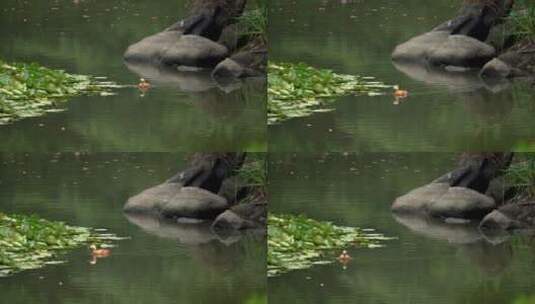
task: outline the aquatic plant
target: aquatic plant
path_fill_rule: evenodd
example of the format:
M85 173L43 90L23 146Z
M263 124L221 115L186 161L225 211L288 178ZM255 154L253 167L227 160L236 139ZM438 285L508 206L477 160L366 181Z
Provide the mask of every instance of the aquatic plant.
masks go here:
M0 213L0 277L7 276L20 271L39 268L49 264L60 264L65 262L58 258L67 250L72 249L86 245L90 243L99 244L107 241L123 239L111 234L100 234L96 231L89 228L70 226L62 222L49 221L38 217L34 215L29 216L23 215L8 215Z
M268 66L268 123L273 124L278 123L291 118L308 116L316 112L323 112L333 110L328 107L333 101L335 97L347 95L356 95L365 94L370 96L383 94L385 89L390 89L394 87L375 81L373 77L365 77L350 75L345 75L337 74L330 70L326 69L317 69L302 63L278 63L270 62Z
M100 79L88 76L68 74L65 71L46 68L34 63L30 64L22 63L9 64L0 60L0 125L9 123L13 121L28 117L34 117L43 115L48 112L55 112L62 111L60 104L66 102L69 97L91 94L110 95L110 89L120 87L110 82L105 82Z
M270 214L268 220L268 253L267 262L268 268L267 272L269 277L276 276L294 270L310 268L314 265L323 264L329 264L336 261L334 251L354 246L364 248L380 247L380 241L390 239L378 234L371 233L372 230L363 230L358 228L337 226L330 222L323 222L314 220L301 215L276 215Z
M515 186L521 190L522 194L526 195L532 198L535 197L535 155L531 154L522 154L522 160L514 163L507 169L505 177L507 182L511 185Z

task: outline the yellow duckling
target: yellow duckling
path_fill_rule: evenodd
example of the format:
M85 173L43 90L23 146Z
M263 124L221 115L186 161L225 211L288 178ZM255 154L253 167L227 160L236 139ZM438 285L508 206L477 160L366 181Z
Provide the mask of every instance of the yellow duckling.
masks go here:
M147 91L151 88L151 84L146 79L142 78L141 78L139 83L138 85L138 89L142 91L142 92L146 92Z

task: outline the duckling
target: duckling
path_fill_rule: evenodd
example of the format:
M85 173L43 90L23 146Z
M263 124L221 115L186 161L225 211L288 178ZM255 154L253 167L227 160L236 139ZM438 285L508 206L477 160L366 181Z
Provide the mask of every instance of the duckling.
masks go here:
M151 84L146 79L142 78L141 78L139 83L138 85L138 89L142 91L142 92L146 92L147 91L151 88Z
M399 99L407 98L409 93L408 92L407 90L401 90L399 86L397 85L395 86L394 87L394 95L396 98L396 99L400 98Z
M94 244L93 243L90 247L92 256L96 258L102 258L107 257L111 254L111 250L107 249L99 248Z
M346 263L350 261L351 259L352 261L352 257L348 254L346 250L343 250L342 252L337 259L341 262L344 263Z

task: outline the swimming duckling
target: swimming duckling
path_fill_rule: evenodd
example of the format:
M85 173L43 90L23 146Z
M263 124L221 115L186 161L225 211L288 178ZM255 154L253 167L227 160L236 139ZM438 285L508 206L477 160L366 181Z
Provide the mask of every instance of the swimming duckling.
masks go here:
M138 85L138 89L144 92L148 91L151 87L151 85L146 79L142 78L141 78L139 83Z
M102 258L107 257L111 254L111 250L107 249L99 248L94 244L93 243L90 247L92 256L98 258Z
M407 98L409 93L408 92L407 90L401 90L399 86L397 85L395 86L394 87L394 95L396 98L396 99L400 98L399 99Z
M352 260L352 257L348 254L346 250L343 250L342 252L337 259L341 262L344 263L344 262L346 263L351 260Z

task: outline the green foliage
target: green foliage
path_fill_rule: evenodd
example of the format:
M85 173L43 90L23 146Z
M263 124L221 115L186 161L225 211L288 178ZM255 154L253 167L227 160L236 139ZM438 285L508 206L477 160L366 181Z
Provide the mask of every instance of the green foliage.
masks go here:
M48 221L35 216L13 215L7 215L0 213L0 277L9 275L20 271L39 268L49 264L57 264L65 262L58 259L58 256L66 250L76 248L91 243L100 244L105 240L110 240L121 239L109 234L105 235L100 235L88 228L81 227L69 226L61 222Z
M253 200L261 196L266 196L267 172L266 153L249 153L246 161L242 167L238 170L237 174L240 180L245 182L247 186L253 188L252 194L249 199Z
M339 250L351 246L370 248L380 246L377 241L389 239L379 234L373 234L367 233L358 228L337 226L329 222L322 222L307 218L305 216L281 215L276 215L270 214L268 220L268 276L276 276L289 271L309 268L314 265L331 263L335 261L333 254L333 250Z
M5 63L0 60L0 125L8 123L22 118L40 116L48 112L54 112L61 111L59 104L66 101L70 97L85 94L96 94L107 95L111 94L108 90L113 87L118 87L110 82L100 82L93 78L88 76L69 74L61 70L56 70L50 69L34 64L27 64L21 63L9 64Z
M238 170L238 174L242 180L247 181L248 185L253 186L260 186L265 187L267 179L266 168L266 157L265 153L249 153L246 161L242 167Z
M317 69L302 63L295 64L289 63L275 63L271 62L268 66L268 124L274 124L291 118L308 116L316 112L331 111L327 106L333 102L334 97L354 94L381 95L384 89L393 88L380 82L372 81L373 77L364 77L349 75L343 75L337 74L327 69Z
M241 16L237 18L237 22L239 34L248 38L248 40L252 40L256 38L260 39L265 43L267 39L268 13L266 4L259 3L256 8L245 11Z
M521 1L516 4L517 9L513 10L508 18L512 28L510 33L515 36L517 40L530 39L535 38L535 6L531 3L525 1Z
M535 197L535 155L531 154L525 154L520 162L514 163L507 169L506 174L506 179L508 183L512 185L520 188L526 194L531 197Z

